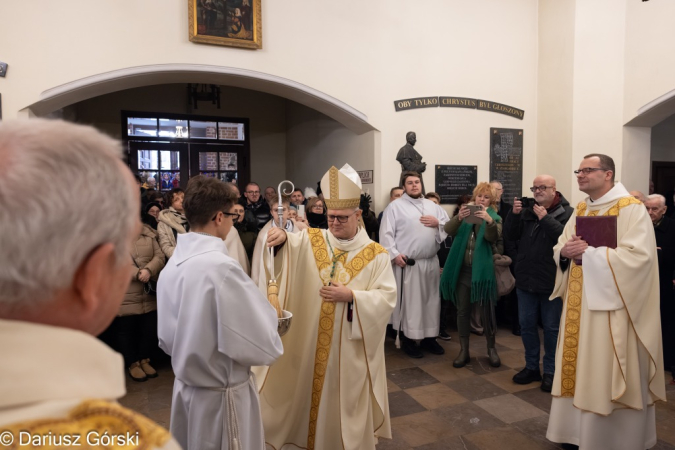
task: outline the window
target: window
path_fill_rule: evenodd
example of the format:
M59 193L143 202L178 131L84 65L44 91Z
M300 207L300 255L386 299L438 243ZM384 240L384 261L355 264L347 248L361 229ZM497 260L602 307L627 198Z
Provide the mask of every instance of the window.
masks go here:
M157 136L157 118L147 118L127 117L127 132L128 136L155 137Z

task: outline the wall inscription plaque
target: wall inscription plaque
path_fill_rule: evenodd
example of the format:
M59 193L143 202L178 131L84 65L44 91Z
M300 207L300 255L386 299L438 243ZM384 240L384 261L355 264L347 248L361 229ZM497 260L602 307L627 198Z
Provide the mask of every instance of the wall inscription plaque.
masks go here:
M522 197L523 161L523 129L515 129L490 128L490 180L497 180L501 182L504 190L502 196L503 200L508 203L512 204L514 197Z
M467 165L435 165L435 191L441 196L441 204L457 204L458 197L463 194L471 194L477 183L477 166Z

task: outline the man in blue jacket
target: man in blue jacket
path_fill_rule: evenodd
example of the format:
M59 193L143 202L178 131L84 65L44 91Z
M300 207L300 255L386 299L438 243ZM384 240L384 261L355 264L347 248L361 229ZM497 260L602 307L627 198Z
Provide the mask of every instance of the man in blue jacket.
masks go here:
M524 205L520 199L515 198L512 211L507 216L504 227L505 240L519 241L515 272L521 334L525 350L526 367L512 378L516 384L528 384L542 379L539 367L540 353L540 341L538 331L538 320L540 310L544 333L544 344L545 354L543 360L544 371L541 389L547 392L551 391L555 367L555 356L562 306L562 299L548 300L555 286L556 264L553 258L553 249L557 241L573 211L568 202L556 189L555 179L548 175L539 175L534 180L531 189L534 199L534 205Z

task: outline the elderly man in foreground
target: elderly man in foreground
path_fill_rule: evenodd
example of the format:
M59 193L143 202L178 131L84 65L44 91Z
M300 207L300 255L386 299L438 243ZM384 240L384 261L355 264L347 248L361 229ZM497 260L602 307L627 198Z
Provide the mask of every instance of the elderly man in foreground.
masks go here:
M42 440L44 447L104 447L102 435L115 436L115 443L124 448L180 449L168 432L149 420L115 403L126 394L123 358L94 337L106 329L115 317L131 279L131 244L140 231L138 190L130 171L122 164L122 145L91 128L62 122L35 119L2 123L0 127L0 234L0 389L0 429L12 434L18 445L21 431L37 436L51 434L53 446Z
M553 257L557 264L555 284L551 299L562 297L563 306L552 390L553 395L547 437L550 441L577 445L583 449L632 450L650 448L657 444L654 402L665 399L665 391L659 311L659 283L654 228L643 204L628 193L622 184L614 182L615 166L611 157L600 154L590 154L585 157L575 172L580 190L589 196L576 207L554 249ZM593 231L581 237L575 233L579 226L577 219L583 216L616 216L616 248L589 245ZM610 224L594 233L605 235L612 233Z
M379 437L391 438L384 354L385 327L396 300L396 286L388 256L383 247L369 239L365 230L359 226L361 213L359 207L361 188L359 175L347 165L339 171L333 166L320 181L327 208L328 230L310 229L297 234L289 233L280 228L272 228L267 235L267 246L279 249L273 263L279 284L279 299L283 308L293 313L292 327L282 340L286 353L268 370L262 369L257 372L266 442L273 449L374 449ZM266 271L272 257L265 251Z

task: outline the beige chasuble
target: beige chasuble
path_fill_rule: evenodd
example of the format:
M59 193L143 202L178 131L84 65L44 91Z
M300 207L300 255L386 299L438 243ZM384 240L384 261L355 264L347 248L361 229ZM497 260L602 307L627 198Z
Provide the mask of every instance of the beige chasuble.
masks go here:
M380 245L370 240L362 228L351 241L338 241L328 230L310 229L297 234L287 233L287 241L275 258L280 301L283 308L293 313L292 327L283 338L284 355L269 368L255 368L259 388L266 444L273 449L374 449L378 437L391 438L383 344L387 322L396 302L396 286L388 255ZM319 289L332 280L345 284L354 294L353 309L351 313L347 302L324 302L319 295ZM269 254L265 253L265 262L269 263Z
M612 190L594 202L588 198L578 205L554 249L554 257L558 265L555 288L550 298L562 297L564 303L556 354L556 367L552 393L554 397L547 436L553 441L576 444L584 448L645 448L656 435L653 429L653 403L666 398L661 344L658 269L653 227L644 205L632 197L619 182ZM584 253L581 267L571 261L566 271L560 269L560 250L575 232L576 216L617 215L617 249L589 247ZM640 416L624 416L632 410Z
M233 226L224 241L227 247L228 255L237 261L247 275L250 275L250 263L244 247L238 232Z

